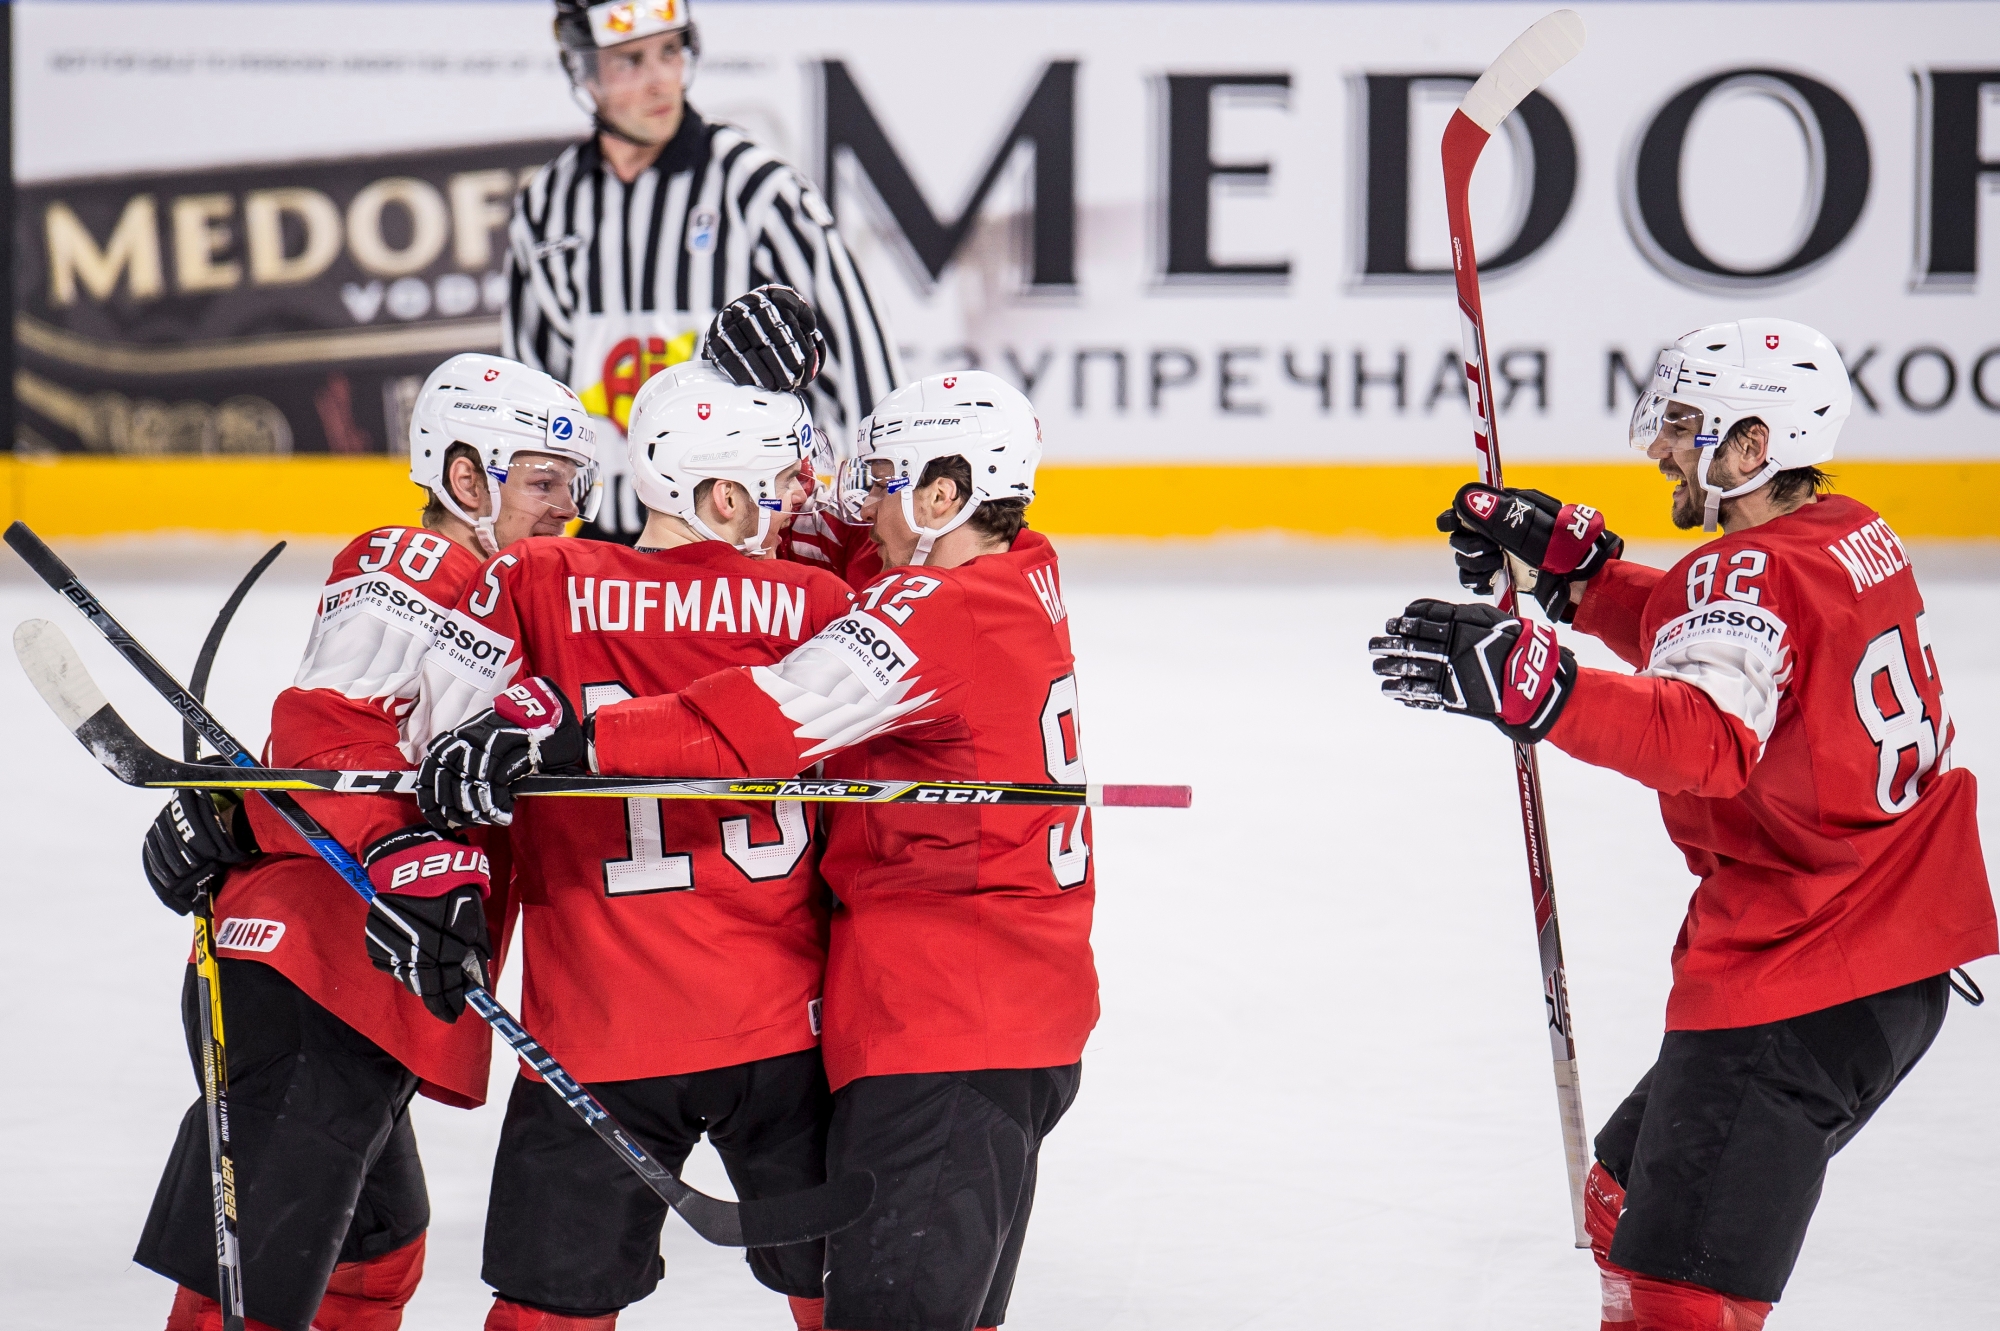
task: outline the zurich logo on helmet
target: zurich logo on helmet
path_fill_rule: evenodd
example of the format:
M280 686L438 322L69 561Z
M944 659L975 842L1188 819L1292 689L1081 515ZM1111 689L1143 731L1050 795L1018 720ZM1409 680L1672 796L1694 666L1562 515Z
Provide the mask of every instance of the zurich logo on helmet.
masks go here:
M559 440L567 440L571 438L574 432L574 423L567 416L558 416L551 423L550 432L553 437Z

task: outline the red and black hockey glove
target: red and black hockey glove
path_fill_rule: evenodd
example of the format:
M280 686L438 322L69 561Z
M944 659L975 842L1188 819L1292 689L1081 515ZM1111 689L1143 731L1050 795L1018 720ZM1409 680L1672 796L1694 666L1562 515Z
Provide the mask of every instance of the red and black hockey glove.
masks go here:
M483 984L491 952L483 905L490 888L489 858L478 848L443 836L421 824L392 833L365 849L362 859L376 893L365 922L365 943L371 964L419 997L436 1018L454 1024L465 1007L464 992L469 982ZM468 956L476 959L480 978L471 980L464 965Z
M1541 741L1555 725L1572 692L1577 669L1572 652L1560 646L1551 626L1519 620L1487 605L1463 605L1425 599L1411 602L1402 615L1386 622L1386 636L1371 637L1369 648L1384 695L1414 707L1446 709L1489 720L1510 737L1525 744Z
M772 393L801 391L817 376L825 360L825 343L811 305L795 290L779 284L766 284L730 302L717 313L707 333L705 354L727 378L739 386L759 388Z
M432 740L420 768L417 793L420 809L431 826L447 832L473 824L505 826L512 822L512 783L531 773L556 773L582 770L587 745L579 715L552 681L537 676L519 682L496 697L492 708Z
M1605 527L1602 514L1589 506L1566 504L1536 489L1499 489L1474 482L1461 487L1451 508L1438 516L1438 529L1449 534L1462 586L1483 595L1491 595L1505 556L1510 554L1538 572L1531 591L1553 620L1572 622L1575 610L1569 594L1570 584L1588 579L1623 551L1624 541Z
M202 893L214 897L229 870L260 854L239 791L178 790L155 819L144 840L142 862L146 878L161 902L178 915L190 914ZM220 757L207 760L213 765L229 765Z

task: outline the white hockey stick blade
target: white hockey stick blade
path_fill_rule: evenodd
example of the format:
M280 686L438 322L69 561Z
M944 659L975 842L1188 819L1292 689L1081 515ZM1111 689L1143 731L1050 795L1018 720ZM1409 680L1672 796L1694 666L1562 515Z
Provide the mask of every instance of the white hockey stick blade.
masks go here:
M1534 90L1583 50L1586 29L1581 16L1566 8L1548 14L1522 33L1487 69L1461 101L1459 110L1489 134Z
M53 712L72 733L80 729L87 720L107 705L105 698L82 664L73 645L58 627L46 620L33 619L22 622L14 632L15 653L32 684Z

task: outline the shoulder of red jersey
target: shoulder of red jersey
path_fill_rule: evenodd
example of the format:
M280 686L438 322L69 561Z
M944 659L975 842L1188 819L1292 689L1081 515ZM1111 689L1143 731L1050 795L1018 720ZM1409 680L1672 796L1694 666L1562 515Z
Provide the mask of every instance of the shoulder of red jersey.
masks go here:
M328 584L365 575L386 574L408 584L423 585L440 599L454 598L481 565L480 557L443 535L420 526L382 526L359 534L336 554L328 578Z

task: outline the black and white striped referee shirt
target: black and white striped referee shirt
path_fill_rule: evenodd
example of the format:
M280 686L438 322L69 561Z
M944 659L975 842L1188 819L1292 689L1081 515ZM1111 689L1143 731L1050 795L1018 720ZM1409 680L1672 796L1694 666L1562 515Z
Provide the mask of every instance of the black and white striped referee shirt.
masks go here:
M703 121L690 106L679 130L653 165L628 186L604 163L595 136L568 149L542 169L516 198L509 236L509 301L503 324L503 354L556 375L575 390L592 413L619 425L602 459L608 485L595 534L636 538L646 516L628 482L622 437L632 395L658 369L691 358L719 306L757 286L773 280L793 287L813 304L827 342L827 364L812 389L815 419L824 427L848 432L901 378L894 344L822 197L799 173L730 125Z

